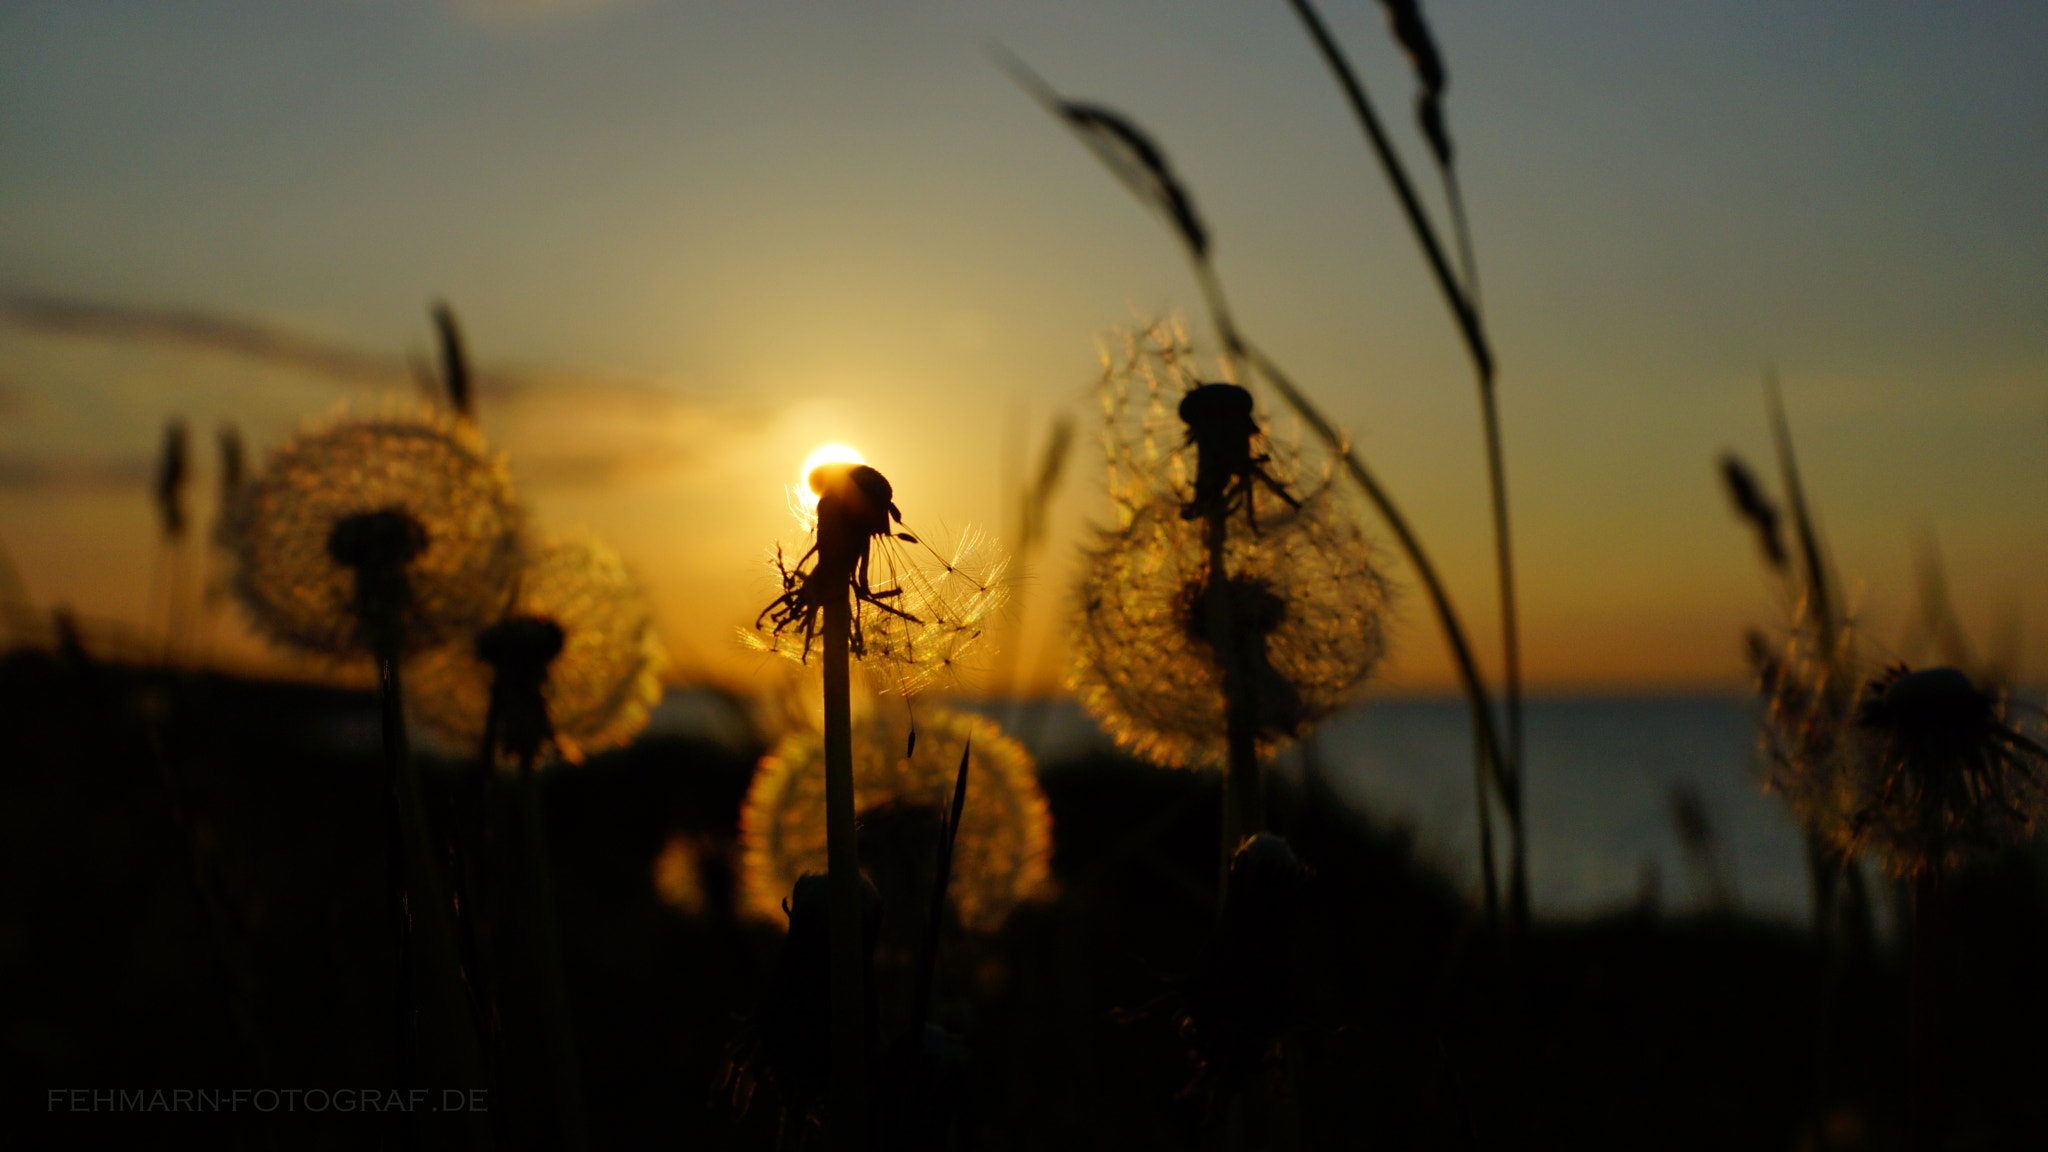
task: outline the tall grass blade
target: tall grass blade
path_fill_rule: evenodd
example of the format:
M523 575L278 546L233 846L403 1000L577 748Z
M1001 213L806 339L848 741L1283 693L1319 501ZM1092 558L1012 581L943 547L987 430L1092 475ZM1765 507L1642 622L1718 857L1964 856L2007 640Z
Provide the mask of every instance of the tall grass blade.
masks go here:
M1804 597L1823 652L1835 653L1841 628L1840 603L1830 565L1802 486L1776 371L1770 369L1764 377L1765 398L1786 499L1790 507L1801 556L1805 588Z
M1418 111L1446 184L1466 271L1463 285L1450 268L1433 225L1351 65L1308 0L1289 0L1344 92L1424 254L1460 330L1477 373L1488 464L1502 632L1507 774L1515 779L1518 787L1501 795L1511 825L1510 909L1517 934L1525 929L1528 917L1524 832L1519 793L1524 754L1519 623L1502 444L1495 384L1496 366L1476 302L1476 269L1441 110L1441 97L1446 81L1442 60L1413 0L1386 0L1397 39L1410 56L1424 88Z

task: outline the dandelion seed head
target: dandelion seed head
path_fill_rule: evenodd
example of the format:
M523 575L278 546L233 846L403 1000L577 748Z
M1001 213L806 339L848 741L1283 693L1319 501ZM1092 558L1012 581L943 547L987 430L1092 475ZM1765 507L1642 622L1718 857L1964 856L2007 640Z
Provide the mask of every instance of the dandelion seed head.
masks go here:
M404 597L398 645L412 652L470 633L500 618L510 600L519 564L521 516L503 463L486 452L472 431L425 411L369 418L350 418L301 435L272 454L260 472L241 485L222 528L236 559L234 589L255 626L274 640L314 653L343 657L369 654L370 637L357 609L359 569L350 562L376 560L401 521L417 536L411 555L402 562Z
M553 737L567 758L624 744L645 726L650 708L660 699L660 673L667 663L645 592L612 550L592 539L566 538L537 547L520 571L518 592L508 618L469 643L453 643L422 654L411 667L408 686L419 718L430 727L466 747L476 747L483 738L494 682L515 653L489 651L493 642L502 647L519 642L509 629L553 628L559 650L546 662L540 691ZM539 643L518 644L522 650L541 650Z
M1898 664L1866 684L1855 713L1841 793L1849 802L1840 831L1854 848L1871 853L1891 874L1911 877L1929 869L1954 869L1976 855L2030 838L2048 808L2048 751L2035 739L2007 722L2005 700L1974 685L1967 675L1952 667L1914 671Z
M1369 541L1325 470L1306 488L1300 459L1257 431L1248 393L1232 385L1199 386L1194 358L1179 327L1160 323L1127 338L1123 357L1110 359L1102 381L1115 526L1101 531L1086 557L1072 628L1075 657L1070 679L1088 710L1120 744L1153 761L1179 767L1221 762L1226 753L1226 704L1215 617L1206 607L1213 589L1227 598L1233 650L1248 653L1260 754L1268 754L1353 698L1383 654L1387 592ZM1208 512L1227 498L1216 472L1184 464L1182 448L1219 431L1260 448L1237 462L1260 470L1259 486L1243 471L1234 498L1257 509L1257 516L1232 517L1222 547L1222 588L1211 586Z
M904 530L892 487L881 473L866 465L831 460L812 469L809 482L820 497L816 512L798 514L811 530L813 545L792 565L779 545L769 561L782 592L740 638L744 646L805 662L816 645L817 616L829 596L850 596L854 606L851 647L878 691L909 694L957 677L986 646L989 621L1007 599L1006 558L984 533L969 527L950 549L943 549L927 537Z
M1956 869L1989 850L2024 841L2048 813L2048 760L2038 734L2011 722L2002 694L1976 686L1965 673L1949 667L1913 671L1899 664L1858 684L1845 650L1833 659L1822 658L1807 630L1798 629L1780 649L1751 639L1762 692L1769 705L1765 734L1769 788L1784 795L1807 826L1845 859L1868 855L1892 876L1911 877L1932 869Z
M963 747L970 741L968 794L955 846L948 896L962 926L973 932L994 932L1018 903L1042 896L1050 880L1050 816L1030 755L993 722L971 714L932 710L918 717L915 756L905 757L908 729L902 722L875 717L856 727L853 744L855 803L860 814L921 806L939 810L950 804ZM822 738L813 731L790 734L760 763L741 816L742 878L747 908L758 917L778 924L782 918L781 902L801 875L826 868L825 780Z

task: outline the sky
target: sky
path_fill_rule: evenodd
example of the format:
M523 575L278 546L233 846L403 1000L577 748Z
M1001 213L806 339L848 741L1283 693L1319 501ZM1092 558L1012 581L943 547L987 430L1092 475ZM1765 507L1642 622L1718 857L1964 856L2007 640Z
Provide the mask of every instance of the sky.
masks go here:
M147 477L165 419L183 416L203 447L231 419L260 453L347 403L359 411L419 391L411 361L430 355L429 303L454 305L487 385L481 420L541 526L605 538L647 583L681 678L747 683L770 672L734 638L776 591L765 557L797 536L784 488L818 444L848 442L889 475L908 521L926 534L1013 530L1016 483L1062 413L1095 444L1099 342L1118 327L1181 310L1204 332L1198 291L1168 233L992 62L994 45L1017 55L1066 95L1115 107L1152 133L1194 192L1241 323L1345 429L1419 530L1492 670L1499 665L1483 447L1471 367L1393 198L1295 17L1281 0L656 3L652 0L39 3L0 6L0 537L29 602L144 634L170 618ZM1722 451L1770 463L1761 380L1781 379L1806 485L1875 652L1915 659L1915 551L1936 542L1964 623L1986 650L2015 649L2036 678L2048 660L2048 466L2048 68L2048 7L2021 5L1434 2L1424 7L1449 66L1448 110L1496 353L1529 682L1546 691L1737 689L1744 628L1782 624L1787 608L1717 486ZM1097 453L1068 470L1049 547L1018 569L1007 637L1034 686L1061 678L1063 605L1080 542L1108 515ZM1323 4L1433 207L1442 207L1409 113L1414 81L1375 4ZM1397 597L1383 691L1437 691L1451 668L1421 591L1384 546ZM230 605L204 608L206 650L222 661L318 673L251 640ZM219 558L192 544L181 592L192 620ZM199 452L199 508L210 518L211 452Z

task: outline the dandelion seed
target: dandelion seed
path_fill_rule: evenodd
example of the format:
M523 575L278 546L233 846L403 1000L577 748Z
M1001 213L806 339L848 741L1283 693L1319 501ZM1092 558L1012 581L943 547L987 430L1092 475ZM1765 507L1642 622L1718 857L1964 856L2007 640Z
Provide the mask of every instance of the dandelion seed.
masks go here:
M820 614L828 597L851 595L853 602L851 650L884 690L908 694L957 677L984 643L991 619L1007 598L1005 557L986 536L970 527L951 550L942 552L922 536L904 530L889 482L875 468L840 460L814 467L809 484L820 500L814 509L792 502L800 522L813 536L813 546L792 565L779 545L771 561L782 592L739 637L744 645L806 663L817 644ZM848 535L850 539L829 539L819 533Z
M1049 880L1050 817L1030 755L991 721L973 715L936 710L921 716L914 756L903 756L907 742L901 724L874 717L853 734L855 808L867 818L887 808L944 808L950 803L963 747L972 741L968 758L972 792L962 816L955 847L949 897L963 927L975 932L994 932L1017 904L1041 896ZM762 919L780 919L780 903L800 875L823 870L826 862L824 742L814 733L790 734L760 765L741 814L743 884L747 906Z
M1387 593L1364 534L1325 475L1309 485L1297 481L1298 464L1259 432L1246 392L1227 385L1199 386L1185 335L1172 325L1155 325L1128 339L1122 356L1109 358L1102 384L1117 526L1098 535L1077 594L1072 681L1087 708L1120 743L1157 762L1177 766L1223 762L1227 752L1226 651L1237 654L1258 753L1265 756L1350 700L1385 650L1382 625ZM1222 535L1214 529L1242 511L1243 525ZM1182 454L1189 446L1199 451L1192 477ZM1219 596L1230 608L1214 611Z
M300 436L272 455L261 472L243 485L230 518L236 562L235 589L255 625L270 637L299 649L339 657L364 655L385 644L410 653L477 631L501 619L511 599L521 558L519 514L503 464L486 453L473 433L446 419L424 413L351 419Z
M666 661L644 592L616 555L595 540L573 539L552 542L538 549L520 571L518 594L508 616L468 641L447 645L419 656L409 673L418 718L440 733L471 748L483 742L496 684L501 701L502 748L518 756L523 746L552 740L566 759L625 743L642 728L660 693L659 673ZM534 681L523 694L505 679L522 677L523 669ZM523 710L511 701L530 694L537 706ZM546 732L534 732L529 713L541 715Z

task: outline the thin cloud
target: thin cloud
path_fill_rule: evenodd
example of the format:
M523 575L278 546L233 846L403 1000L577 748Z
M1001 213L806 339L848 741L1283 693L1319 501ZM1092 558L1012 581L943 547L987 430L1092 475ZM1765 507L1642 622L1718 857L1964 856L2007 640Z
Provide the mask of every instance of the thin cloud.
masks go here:
M472 375L485 420L512 454L515 468L525 479L557 487L601 485L685 467L707 456L707 450L765 426L771 411L679 396L674 383L655 376L568 368L509 369L475 364ZM433 370L423 357L378 354L262 321L195 309L139 306L20 293L0 296L0 320L34 334L91 341L142 344L251 359L347 388L383 391L416 389L439 397ZM147 479L148 463L109 465L60 464L17 456L0 458L0 489L21 490L117 486ZM9 393L0 388L0 413L8 407Z
M153 462L142 457L92 461L56 461L0 453L0 492L59 492L142 489L153 475Z
M148 342L236 354L283 365L342 382L382 386L404 383L412 375L407 363L399 358L367 353L256 321L244 320L196 310L140 307L63 298L16 294L0 298L0 314L16 326L37 333L88 339Z

